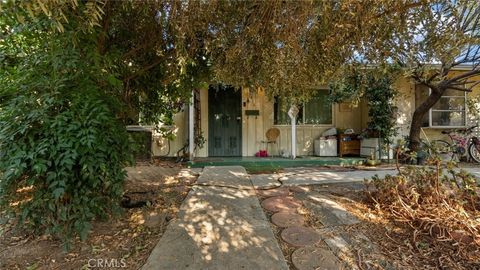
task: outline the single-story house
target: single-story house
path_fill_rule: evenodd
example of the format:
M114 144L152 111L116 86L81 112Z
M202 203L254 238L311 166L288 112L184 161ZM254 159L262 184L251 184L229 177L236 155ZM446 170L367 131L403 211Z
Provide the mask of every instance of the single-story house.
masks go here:
M321 136L323 132L331 128L346 129L353 129L354 133L359 133L368 126L368 108L365 101L355 104L344 103L331 105L327 99L329 92L327 87L320 87L315 97L310 101L304 104L298 115L294 133L287 113L282 110L281 99L271 99L260 89L254 90L246 88L240 89L218 85L212 85L206 89L198 89L191 105L175 115L175 124L172 128L176 138L169 143L157 133L153 132L152 151L153 156L173 156L189 141L189 131L195 130L197 134L201 133L206 140L203 147L195 150L194 157L254 156L259 150L266 148L266 132L272 128L277 128L280 132L275 145L269 147L269 154L279 155L283 153L291 154L292 146L292 134L295 134L296 156L306 156L314 154L314 141ZM466 104L468 99L475 96L480 96L480 87L476 87L470 94L459 91L449 91L429 113L425 119L424 133L430 140L442 138L441 131L445 129L467 127L477 124L478 119L474 119L468 110ZM429 89L423 89L411 79L403 77L394 82L394 87L400 92L395 101L398 108L397 123L399 134L399 138L408 134L411 118L415 107L428 93ZM466 71L469 67L458 67L452 74Z

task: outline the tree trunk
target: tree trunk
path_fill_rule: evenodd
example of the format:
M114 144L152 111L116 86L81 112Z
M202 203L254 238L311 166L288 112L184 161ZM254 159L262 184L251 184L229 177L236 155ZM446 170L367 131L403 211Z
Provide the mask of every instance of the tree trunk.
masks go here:
M415 152L419 149L420 143L420 135L423 119L425 115L438 101L442 96L446 89L432 89L432 91L428 98L419 106L415 110L412 119L409 136L410 141L409 142L409 149Z
M106 44L106 40L108 35L108 31L110 27L110 18L111 2L107 0L105 3L104 9L104 13L102 24L102 30L99 34L97 41L97 51L98 51L100 55L105 55L107 48Z

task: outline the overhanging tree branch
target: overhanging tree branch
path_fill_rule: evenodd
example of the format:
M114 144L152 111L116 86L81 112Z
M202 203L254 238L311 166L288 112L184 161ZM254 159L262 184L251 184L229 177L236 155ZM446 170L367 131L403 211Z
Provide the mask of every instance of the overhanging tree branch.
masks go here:
M444 82L444 85L450 85L455 82L462 80L467 79L480 74L480 70L478 69L473 69L475 70L468 71L453 77L449 79Z
M165 61L163 58L158 58L157 60L146 66L124 79L125 84L126 83L135 78L141 75Z

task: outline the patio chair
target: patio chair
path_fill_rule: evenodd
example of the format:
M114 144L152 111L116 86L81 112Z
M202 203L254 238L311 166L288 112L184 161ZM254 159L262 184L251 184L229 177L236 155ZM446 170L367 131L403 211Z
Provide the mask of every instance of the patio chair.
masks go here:
M265 150L266 148L267 152L267 153L271 153L268 150L270 144L278 145L277 144L277 140L280 134L280 130L277 128L271 128L267 130L266 135L266 141L263 141L261 142L266 144ZM270 154L270 156L273 156L273 154ZM277 153L278 151L278 146L277 148Z

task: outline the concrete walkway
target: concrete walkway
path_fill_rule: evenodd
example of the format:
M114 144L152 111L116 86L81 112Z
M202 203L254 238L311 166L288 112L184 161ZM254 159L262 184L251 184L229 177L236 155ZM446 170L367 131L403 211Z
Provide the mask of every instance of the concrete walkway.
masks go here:
M383 170L362 170L340 171L330 170L332 171L318 170L317 168L301 167L295 168L286 168L283 173L273 174L263 174L251 175L251 181L255 188L260 188L279 186L283 183L284 186L309 185L340 183L362 182L366 179L370 179L376 175L382 178L389 174L394 176L398 173L395 169ZM480 182L480 166L478 167L462 168L476 177Z
M194 187L182 205L177 219L170 223L165 233L153 251L142 269L146 270L157 269L289 269L266 217L252 188L252 184L244 168L239 166L226 166L224 167L205 167L197 182L198 186Z
M274 174L265 174L251 175L251 180L255 188L261 188L279 186L283 183L284 186L309 185L338 183L363 182L365 178L368 179L376 175L383 177L388 174L396 174L396 170L386 170L368 171L362 170L340 171L329 171L319 170L316 168L287 168L284 173Z

